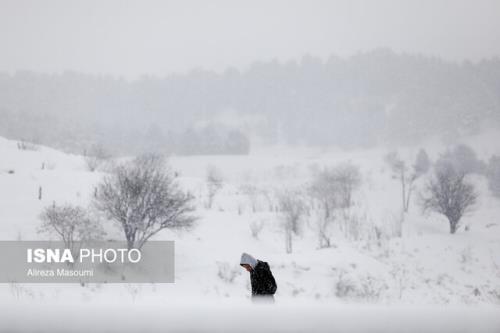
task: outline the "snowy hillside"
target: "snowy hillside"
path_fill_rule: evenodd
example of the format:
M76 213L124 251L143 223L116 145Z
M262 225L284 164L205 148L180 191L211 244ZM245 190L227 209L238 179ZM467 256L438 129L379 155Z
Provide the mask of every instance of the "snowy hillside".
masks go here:
M3 307L24 306L29 303L62 305L71 302L87 304L172 304L216 300L231 304L249 304L250 287L248 274L239 265L239 256L243 251L269 263L278 284L276 304L328 304L339 306L350 304L419 305L476 305L497 307L500 302L500 200L490 194L484 177L476 174L471 177L480 194L479 203L473 212L465 218L457 234L450 235L447 221L437 214L423 215L418 204L418 192L429 175L417 179L415 193L402 222L400 184L393 177L383 158L387 151L377 150L346 152L336 150L290 149L282 147L278 149L259 149L247 156L209 156L171 157L169 161L183 189L188 190L195 196L198 220L191 230L174 232L166 230L155 239L176 240L176 280L174 284L140 285L62 285L0 284L0 301ZM52 203L70 203L86 206L90 203L95 186L109 168L103 167L97 172L88 172L82 156L68 155L46 147L39 147L35 150L19 150L16 142L0 138L0 239L5 240L34 240L46 237L37 233L40 211ZM340 224L335 226L329 248L319 248L313 212L304 217L299 235L293 237L293 253L286 253L282 214L277 208L272 194L285 188L301 188L310 182L312 170L347 161L359 167L362 175L362 185L354 194L354 204L348 215L357 223L355 233ZM206 169L211 165L218 169L223 177L223 188L216 195L211 209L207 209ZM500 153L500 146L488 147L483 153L480 137L469 140L482 159ZM111 221L105 221L109 239L121 239L121 233ZM426 148L433 161L444 148L434 143ZM399 151L402 156L414 156L419 147Z

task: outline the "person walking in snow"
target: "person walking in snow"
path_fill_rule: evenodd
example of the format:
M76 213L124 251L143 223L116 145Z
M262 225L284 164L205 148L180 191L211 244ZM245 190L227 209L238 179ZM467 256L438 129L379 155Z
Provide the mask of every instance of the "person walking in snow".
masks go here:
M257 301L257 299L261 300L274 302L274 295L277 289L277 285L269 266L267 262L261 261L256 259L247 253L243 253L241 256L240 265L246 269L250 274L251 285L252 291L252 299Z

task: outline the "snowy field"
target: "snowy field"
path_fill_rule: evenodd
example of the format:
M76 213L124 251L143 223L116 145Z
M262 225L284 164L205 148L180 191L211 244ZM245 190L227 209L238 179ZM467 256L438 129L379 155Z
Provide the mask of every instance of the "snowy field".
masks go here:
M93 332L97 331L112 332L154 332L163 331L186 332L353 332L357 333L368 332L380 333L395 332L427 333L460 332L494 333L499 331L500 321L498 309L483 307L468 308L464 307L408 306L338 305L315 303L290 303L286 305L256 306L214 300L210 303L206 302L188 304L184 302L161 304L137 303L133 306L121 304L74 304L63 306L18 305L1 308L3 319L0 327L8 327L10 332Z
M167 230L157 235L155 239L176 240L176 280L174 284L90 284L85 286L66 284L0 284L0 330L23 331L91 331L97 327L111 331L153 331L165 328L184 331L253 331L259 328L266 330L372 332L500 332L500 200L490 195L485 177L476 175L471 177L480 194L476 209L462 220L462 226L455 235L450 235L448 223L442 216L422 213L418 203L418 192L429 175L417 179L415 191L407 214L401 214L400 184L393 177L383 158L388 151L380 149L349 151L326 149L276 147L256 149L248 156L212 156L170 157L169 162L183 188L195 195L197 222L191 230L174 232ZM18 149L15 141L0 138L0 240L34 240L47 238L37 233L41 209L55 202L89 206L95 186L107 171L106 166L95 172L88 172L82 156L70 155L45 147L32 151ZM277 209L273 193L288 188L300 188L307 185L314 170L348 161L359 167L362 175L362 186L353 194L354 207L348 212L357 224L355 235L340 224L333 229L330 248L319 248L313 214L304 217L299 235L293 237L293 253L286 253L281 213ZM278 284L275 306L251 304L249 276L239 265L239 256L243 251L269 263ZM465 140L485 161L493 154L500 155L498 134L490 134ZM207 208L206 170L208 166L217 167L225 183L215 199L211 209ZM433 161L447 147L430 142L424 147ZM111 221L105 221L109 239L121 239L122 233ZM398 150L410 164L420 147ZM251 229L260 229L255 236Z

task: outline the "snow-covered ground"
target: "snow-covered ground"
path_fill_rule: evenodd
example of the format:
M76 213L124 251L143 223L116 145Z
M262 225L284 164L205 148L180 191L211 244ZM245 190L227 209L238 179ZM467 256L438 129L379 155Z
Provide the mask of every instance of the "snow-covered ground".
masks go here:
M16 305L8 307L0 307L2 314L2 321L0 327L9 327L8 332L136 332L345 332L362 333L366 332L381 333L399 332L418 333L422 332L431 333L456 332L497 333L500 326L500 317L497 309L489 307L464 307L408 306L338 305L315 303L290 303L285 305L257 306L250 304L236 304L221 300L201 303L188 304L184 302L153 304L149 302L137 302L132 306L128 304L68 304L64 306Z
M155 322L155 313L162 317L149 330L160 327L179 328L183 317L188 324L183 330L217 329L217 319L227 320L225 330L248 328L257 321L263 329L294 328L298 331L329 330L387 332L389 327L397 331L413 331L500 332L500 199L490 196L484 176L471 177L481 196L474 212L463 219L464 228L450 236L447 221L438 215L422 215L417 200L413 200L402 224L401 238L395 235L402 218L400 187L382 158L389 150L381 149L350 151L327 149L274 147L256 149L248 156L209 156L173 157L169 159L172 169L178 172L181 186L195 194L199 219L192 230L175 232L166 230L155 239L176 240L176 280L174 284L92 284L84 286L67 284L0 284L0 295L1 319L0 328L23 330L30 324L20 319L31 314L43 323L61 315L85 323L82 313L95 314L97 323L108 310L114 317L129 310L137 314L137 322L128 317L106 323L111 330L134 330L143 318ZM37 234L38 216L44 207L53 203L71 203L88 206L94 187L104 174L105 168L98 172L88 172L82 156L70 155L45 147L33 151L17 149L16 142L0 138L0 240L36 240L45 237ZM313 215L303 221L301 236L294 237L292 253L286 254L281 214L274 209L273 190L302 186L310 180L312 170L346 161L360 167L363 180L361 188L354 195L355 204L350 213L360 223L358 240L337 229L332 235L332 247L319 249ZM247 252L269 263L278 284L275 307L253 307L249 298L250 287L248 274L239 265L240 252ZM223 174L224 186L216 196L212 209L207 209L206 170L209 165L215 166ZM471 138L468 142L484 160L492 154L500 154L500 145L489 139ZM441 144L430 143L424 147L433 161L444 148ZM121 232L110 222L105 225L109 238L121 238ZM419 147L400 150L401 155L411 163ZM263 228L256 239L251 232L251 224L262 224ZM244 190L253 187L264 191L255 196ZM65 331L69 328L53 324L44 328ZM424 181L424 177L417 181L414 199ZM382 231L382 237L374 237L375 228ZM487 141L497 145L483 145ZM39 201L39 188L43 197ZM163 313L176 313L175 317Z

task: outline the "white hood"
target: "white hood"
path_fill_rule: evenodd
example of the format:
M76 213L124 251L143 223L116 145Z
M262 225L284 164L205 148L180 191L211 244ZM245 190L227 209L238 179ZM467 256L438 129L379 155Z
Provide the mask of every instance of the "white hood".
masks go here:
M240 265L247 264L251 266L254 269L257 264L257 260L253 257L250 255L246 253L242 253L240 263Z

